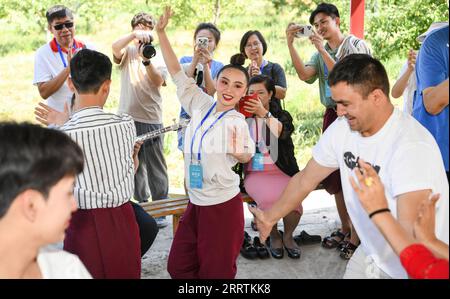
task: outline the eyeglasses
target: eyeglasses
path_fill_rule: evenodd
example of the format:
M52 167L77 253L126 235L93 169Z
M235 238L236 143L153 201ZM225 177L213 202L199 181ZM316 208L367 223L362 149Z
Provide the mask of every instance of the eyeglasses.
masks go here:
M255 42L252 44L248 44L244 47L249 49L254 47L256 48L260 46L262 44L259 42Z
M72 22L65 22L67 23L57 24L59 25L54 25L53 28L58 31L63 29L63 27L66 27L68 29L73 27L74 25L74 23Z

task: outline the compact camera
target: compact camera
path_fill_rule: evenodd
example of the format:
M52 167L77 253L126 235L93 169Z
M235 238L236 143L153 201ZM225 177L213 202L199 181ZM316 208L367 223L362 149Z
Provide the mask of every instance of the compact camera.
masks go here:
M197 38L197 44L199 48L207 49L208 47L209 39L206 37L201 37Z
M300 26L300 30L298 32L297 31L295 35L297 38L304 37L308 37L312 35L313 33L313 27L310 25L297 25Z

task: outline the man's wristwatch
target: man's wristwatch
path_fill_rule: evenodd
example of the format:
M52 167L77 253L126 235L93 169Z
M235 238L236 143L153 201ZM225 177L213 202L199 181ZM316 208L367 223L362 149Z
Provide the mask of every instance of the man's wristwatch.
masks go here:
M264 117L266 119L273 117L272 116L272 115L269 110Z
M151 61L149 60L145 60L147 61L143 60L142 63L145 67L146 66L150 65Z

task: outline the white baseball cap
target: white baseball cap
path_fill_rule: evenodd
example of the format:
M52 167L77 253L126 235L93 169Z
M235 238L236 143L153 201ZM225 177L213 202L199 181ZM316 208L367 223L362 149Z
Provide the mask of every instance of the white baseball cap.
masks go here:
M445 26L448 26L449 23L447 22L435 22L431 24L427 31L418 36L416 39L418 42L422 43L428 34L432 32L434 30L441 28Z

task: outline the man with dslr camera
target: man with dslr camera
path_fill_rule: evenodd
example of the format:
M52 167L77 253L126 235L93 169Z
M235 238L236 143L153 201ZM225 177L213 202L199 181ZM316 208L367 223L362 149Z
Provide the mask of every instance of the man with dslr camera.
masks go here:
M119 65L121 76L121 92L118 113L125 113L133 117L138 135L162 128L162 100L159 88L165 84L167 73L165 66L161 65L155 65L152 58L157 54L152 44L153 38L151 34L155 24L154 19L149 14L141 12L135 15L131 21L132 32L120 38L112 44L113 58L114 62ZM168 190L168 181L167 168L163 152L163 145L162 138L158 137L143 144L139 153L139 167L135 176L135 199L141 202L147 201L151 193L152 200L158 200L167 198ZM156 219L159 227L167 225L163 219Z

